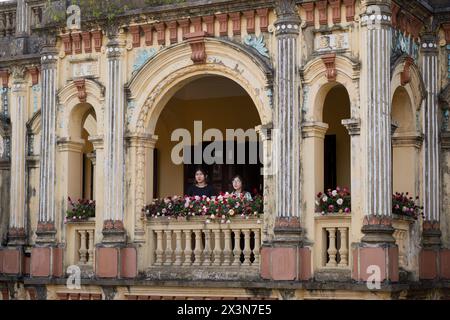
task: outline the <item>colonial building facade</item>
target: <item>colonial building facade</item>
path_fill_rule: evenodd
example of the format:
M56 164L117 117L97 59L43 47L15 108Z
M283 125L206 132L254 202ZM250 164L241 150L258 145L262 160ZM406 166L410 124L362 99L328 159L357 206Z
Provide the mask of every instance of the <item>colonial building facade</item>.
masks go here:
M330 298L449 298L450 269L450 131L448 127L450 96L450 3L437 0L276 0L164 1L160 4L146 1L115 2L110 8L101 1L99 7L71 7L64 1L12 0L0 3L0 290L2 299L184 299L188 298L299 299ZM228 191L230 177L241 173L249 189L264 195L264 215L207 223L204 216L181 219L148 216L142 209L154 199L186 193L185 186L192 182L193 165L174 163L171 153L178 142L173 140L173 131L182 128L193 135L183 150L207 146L212 137L196 138L198 122L203 132L211 128L224 135L227 129L256 130L261 157L256 163L208 163L211 182L217 190ZM318 209L320 202L338 186L349 190L352 204L340 211ZM424 212L417 217L396 211L394 193L407 193ZM67 220L67 212L78 198L95 205L95 217ZM250 146L252 141L240 142L225 138L221 141Z

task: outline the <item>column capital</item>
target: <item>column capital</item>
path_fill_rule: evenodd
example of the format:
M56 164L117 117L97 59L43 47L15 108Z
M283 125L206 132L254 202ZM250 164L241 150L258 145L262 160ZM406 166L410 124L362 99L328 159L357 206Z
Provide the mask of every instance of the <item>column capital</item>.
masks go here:
M103 137L102 135L98 135L96 136L91 136L88 138L88 142L89 141L93 144L94 150L103 149L104 145Z
M84 140L80 139L73 139L66 137L62 137L57 140L58 151L63 152L77 152L81 153L82 150L84 145Z
M56 67L56 63L58 59L58 51L56 47L52 46L44 46L41 50L40 55L41 53L41 63L43 68L47 68Z
M433 32L425 32L421 34L421 37L420 52L424 54L425 55L437 55L438 53L438 39L437 35Z
M378 29L384 26L392 26L392 19L391 15L392 13L391 4L391 0L368 0L362 2L361 13L360 12L361 21L361 25L368 28L373 29Z
M276 29L276 36L280 35L289 34L298 35L299 33L301 20L298 13L298 9L294 0L276 0L276 9L277 19L274 24Z
M125 138L128 142L130 147L139 147L150 148L154 148L158 140L158 136L157 135L149 134L141 134L137 133L135 134L131 134L126 136Z
M306 122L303 122L302 127L302 135L304 139L313 137L315 138L324 139L325 137L326 132L328 129L328 124L326 123L315 121L310 121Z
M350 118L348 119L343 119L341 122L341 124L345 126L350 136L353 136L360 135L361 123L360 119L358 118Z

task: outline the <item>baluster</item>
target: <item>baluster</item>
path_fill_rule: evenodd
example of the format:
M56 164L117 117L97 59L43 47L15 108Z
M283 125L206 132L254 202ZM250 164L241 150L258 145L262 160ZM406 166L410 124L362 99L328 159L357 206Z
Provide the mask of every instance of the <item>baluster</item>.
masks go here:
M190 229L184 231L185 237L185 246L184 255L185 259L183 265L189 266L193 262L191 261L192 255L192 230Z
M211 264L211 235L210 230L204 230L205 238L205 247L203 253L203 259L204 257L203 264L201 265L210 266Z
M250 261L251 254L250 241L250 231L249 229L245 229L244 231L243 229L244 237L244 251L243 249L244 256L244 260L243 264L247 266L250 266L251 262Z
M253 265L258 265L260 260L259 261L260 257L260 231L261 230L257 229L255 231L254 229L254 233L255 239L254 237L255 242L254 251L253 249L254 256L254 260Z
M235 230L234 233L235 237L234 238L234 251L233 249L234 259L232 265L234 266L238 266L241 264L240 260L242 249L241 251L240 244L240 237L241 231L239 230Z
M159 266L161 266L163 263L163 252L164 254L163 247L163 231L161 230L156 230L157 238L157 246L155 251L156 255L156 259L154 265Z
M199 266L201 262L201 258L202 250L201 245L202 247L201 236L201 230L195 230L195 240L194 257L195 255L194 261L192 265L197 266Z
M339 229L341 240L341 243L339 251L340 257L339 267L344 267L348 266L348 253L347 240L347 236L348 228L344 227L337 228Z
M165 260L164 265L168 266L172 265L173 261L172 260L172 256L173 252L172 247L172 230L165 230L166 238L166 239Z
M79 263L84 264L85 264L87 260L86 254L87 256L86 241L86 230L78 230L78 232L80 235L80 244L79 253L80 257L79 259Z
M88 230L88 264L93 265L94 253L94 230Z
M329 260L326 265L328 267L335 267L337 266L336 257L337 252L336 247L336 228L332 227L333 228L326 228L326 229L329 233L329 247L327 251L327 252L329 256Z
M215 229L217 230L213 230L214 236L214 251L213 249L214 256L214 260L213 265L215 266L219 266L221 263L221 252L222 254L221 245L221 233L220 229Z
M223 265L227 266L230 265L231 261L231 257L232 253L231 248L231 230L229 229L225 229L224 232L224 251L223 249L224 258Z
M175 260L174 265L176 265L178 266L182 264L182 252L183 254L182 245L182 230L175 230L174 232L176 236L176 243L175 256Z

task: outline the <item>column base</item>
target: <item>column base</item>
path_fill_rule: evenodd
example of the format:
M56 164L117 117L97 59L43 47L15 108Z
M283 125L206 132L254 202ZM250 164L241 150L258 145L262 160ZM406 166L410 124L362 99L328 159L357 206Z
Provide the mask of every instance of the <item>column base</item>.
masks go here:
M399 282L399 267L398 263L399 259L399 254L398 247L394 244L378 244L360 243L352 248L353 260L352 279L358 281L377 281L381 282L385 281L392 282Z
M102 243L112 245L122 245L127 242L126 241L126 232L123 225L123 222L119 220L115 221L111 220L106 220L108 221L104 221L104 224L102 232L103 236Z
M56 231L53 223L44 223L40 222L37 227L36 234L37 238L35 239L36 244L48 245L52 245L56 244Z
M52 246L43 246L41 247L37 246L32 248L31 255L30 277L61 277L64 275L63 268L63 248Z
M133 278L137 276L137 250L133 247L112 247L101 245L96 247L96 276L103 278Z
M11 275L17 275L15 276L22 275L24 269L25 259L23 249L23 247L19 246L15 247L11 246L12 247L6 247L0 248L0 274Z
M424 221L423 225L422 236L422 249L419 255L419 279L424 280L433 280L441 278L441 270L445 273L446 269L441 262L441 242L440 238L441 236L441 232L439 227L439 223L435 222L428 221ZM442 250L442 258L446 259L447 253Z
M311 252L309 248L303 246L303 231L297 218L278 218L275 223L274 234L274 239L269 243L263 243L261 250L261 276L263 279L278 280L308 280L312 278L311 263Z
M363 226L361 230L364 234L360 242L366 243L381 244L379 243L391 244L395 244L395 238L393 237L394 229L392 226L391 218L372 215L364 218Z
M7 235L8 241L8 245L16 246L21 245L25 245L26 243L26 236L25 229L23 228L9 228L8 233L8 237Z
M352 246L353 261L352 274L352 278L357 281L376 281L381 282L385 281L392 282L399 282L399 250L396 244L393 235L395 230L392 226L392 220L390 217L375 215L365 216L361 231L365 234L361 239L361 243Z

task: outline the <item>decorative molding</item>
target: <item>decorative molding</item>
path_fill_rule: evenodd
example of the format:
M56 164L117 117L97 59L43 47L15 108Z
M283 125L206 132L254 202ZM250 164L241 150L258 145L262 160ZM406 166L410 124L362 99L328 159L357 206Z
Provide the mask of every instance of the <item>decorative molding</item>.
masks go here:
M245 16L246 20L246 27L247 33L255 33L255 11L253 10L247 10L249 11L244 11L243 14Z
M402 86L404 86L410 82L411 80L410 66L414 63L414 62L413 58L409 57L409 56L405 58L404 68L400 75L401 83Z
M219 23L219 35L222 36L227 36L228 34L228 14L224 13L222 14L216 14L216 18L218 19Z
M130 33L132 37L132 46L133 48L140 47L140 26L136 25L134 26L130 26L129 29Z
M202 31L202 22L201 17L194 17L189 19L194 28L194 32L197 32Z
M166 25L169 30L169 38L170 44L174 44L177 43L178 39L178 28L177 30L178 25L177 21L169 21L171 22L167 22ZM158 30L158 34L159 36L159 32ZM161 25L160 28L162 28Z
M317 1L316 4L316 8L318 9L319 13L319 24L322 25L327 25L328 21L327 8L328 1L327 0L323 0L321 1Z
M100 52L101 51L102 43L102 39L103 35L101 30L94 30L96 31L92 31L92 36L94 40L94 47L96 52Z
M6 70L0 70L0 74L1 84L3 88L7 88L8 86L9 75L9 71L5 69Z
M329 0L329 2L332 12L332 22L336 24L341 22L341 0Z
M92 48L91 33L89 32L82 32L81 34L84 47L84 52L86 53L90 53L92 52Z
M158 22L155 26L155 28L157 32L157 41L159 45L164 45L165 43L165 23L163 22L159 23Z
M309 2L305 3L302 3L301 5L305 11L306 13L306 26L314 26L315 19L314 8L314 2Z
M77 32L76 33L72 33L71 36L73 45L73 49L76 55L82 53L81 37L81 33Z
M337 50L346 50L350 48L349 41L349 33L337 33L339 34L316 35L315 40L315 51L320 52L330 51Z
M154 48L150 48L148 49L140 49L136 54L135 61L132 68L132 74L134 74L146 63L152 58L155 56L158 51L158 49Z
M191 46L192 56L191 54L191 59L194 63L195 64L199 64L206 63L206 54L205 45L204 41L207 34L204 30L200 32L196 32L186 35L186 39L190 45Z
M268 8L264 8L262 9L258 9L257 8L256 13L259 18L260 30L262 32L268 32L268 16L269 10Z
M147 46L151 46L153 43L153 26L151 25L144 25L143 24L142 29L144 32L145 45Z
M344 5L346 9L346 18L347 22L349 22L354 21L355 11L355 0L343 0Z
M233 36L240 35L241 33L241 13L239 12L231 12L233 13L229 13L229 16L232 21L232 28Z
M83 103L86 102L87 96L85 83L85 79L78 79L74 80L75 87L77 88L79 101Z
M177 21L182 31L182 38L184 41L186 34L190 33L190 19L188 18L184 19L182 19Z
M265 57L270 58L269 53L268 55L268 50L264 41L264 37L262 33L259 37L257 37L253 35L247 35L244 39L244 43L249 46L253 48L261 55Z
M32 82L32 86L38 84L39 80L39 70L37 66L31 66L33 67L29 67L28 70L31 76Z
M329 82L335 81L336 80L337 72L335 63L336 55L335 53L332 53L321 56L321 58L326 68L326 76Z
M203 22L206 24L206 30L208 34L213 36L215 33L214 15L209 15L211 16L206 16L202 17ZM187 33L189 33L188 31Z
M350 136L353 136L360 135L361 123L360 119L358 118L352 118L348 119L345 119L341 120L341 124L346 127L347 130Z

